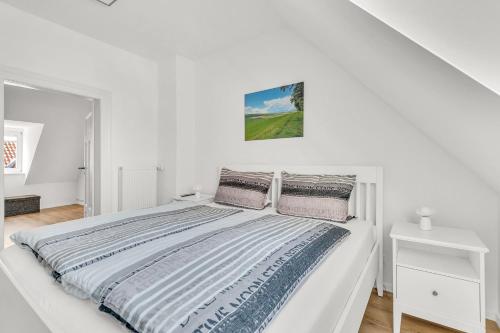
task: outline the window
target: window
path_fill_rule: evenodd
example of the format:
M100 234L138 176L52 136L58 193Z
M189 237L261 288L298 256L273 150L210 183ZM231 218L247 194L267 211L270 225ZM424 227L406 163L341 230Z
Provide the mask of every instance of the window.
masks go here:
M23 131L21 129L5 128L4 135L4 169L6 174L22 173L22 147L23 143L22 138Z

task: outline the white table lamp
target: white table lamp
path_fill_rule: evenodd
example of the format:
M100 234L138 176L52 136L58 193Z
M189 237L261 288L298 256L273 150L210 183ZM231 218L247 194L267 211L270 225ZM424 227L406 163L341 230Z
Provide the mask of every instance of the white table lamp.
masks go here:
M419 225L421 230L428 231L432 230L432 225L431 216L436 213L433 209L424 206L416 210L417 215L421 216L420 217L420 221Z

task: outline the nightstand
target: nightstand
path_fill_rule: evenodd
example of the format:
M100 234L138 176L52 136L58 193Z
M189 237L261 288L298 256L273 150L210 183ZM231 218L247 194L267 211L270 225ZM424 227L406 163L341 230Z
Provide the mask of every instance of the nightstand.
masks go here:
M466 332L485 333L485 254L490 251L473 231L451 228L435 227L430 231L422 231L417 224L407 223L393 225L390 235L393 246L393 291L394 305L393 309L394 323L394 333L400 333L402 312L404 313Z
M205 204L212 203L214 198L214 196L213 195L205 194L201 194L199 198L198 198L193 194L194 195L184 196L176 196L174 199L174 200L179 201L189 201L200 204Z

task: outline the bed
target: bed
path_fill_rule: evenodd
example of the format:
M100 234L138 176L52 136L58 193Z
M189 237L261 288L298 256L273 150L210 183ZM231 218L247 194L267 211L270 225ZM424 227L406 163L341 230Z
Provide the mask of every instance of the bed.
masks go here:
M240 166L229 166L238 170L288 170L299 173L356 174L357 178L356 189L350 202L350 207L357 218L342 226L350 231L351 235L322 262L297 290L282 309L266 328L266 332L276 333L283 332L357 332L371 291L375 282L380 295L382 291L382 258L380 250L382 239L382 169L374 167L335 167L331 166L299 167ZM1 301L5 317L0 319L0 331L8 331L15 327L17 332L22 332L19 327L25 325L25 332L128 332L129 330L116 320L103 312L99 312L89 300L80 299L69 295L47 273L42 266L38 264L32 254L18 247L11 247L0 253L0 264L3 280L8 280L14 286ZM111 216L116 219L136 214L149 214L172 208L171 204L137 212L122 212ZM245 215L257 217L274 212L273 206L262 211L244 210ZM275 183L271 201L275 207L279 190L279 171ZM94 217L93 223L108 220L110 216ZM18 311L26 304L32 309L32 313ZM82 220L68 225L89 222ZM211 207L219 207L216 203Z

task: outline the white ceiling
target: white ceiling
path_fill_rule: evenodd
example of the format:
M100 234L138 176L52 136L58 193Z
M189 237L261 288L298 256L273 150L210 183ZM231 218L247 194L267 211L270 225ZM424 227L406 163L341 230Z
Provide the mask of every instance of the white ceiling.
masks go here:
M279 17L269 1L263 0L146 0L118 0L111 8L92 0L0 0L15 7L110 44L140 55L157 60L166 54L176 53L191 58L197 58L225 46L255 37L281 25Z
M460 70L490 89L500 95L500 1L496 0L417 0L350 0L369 13Z

